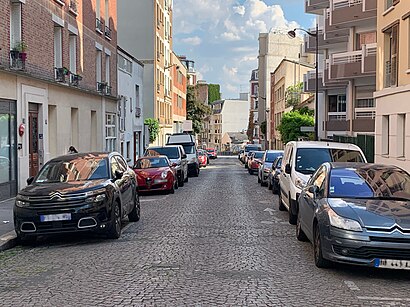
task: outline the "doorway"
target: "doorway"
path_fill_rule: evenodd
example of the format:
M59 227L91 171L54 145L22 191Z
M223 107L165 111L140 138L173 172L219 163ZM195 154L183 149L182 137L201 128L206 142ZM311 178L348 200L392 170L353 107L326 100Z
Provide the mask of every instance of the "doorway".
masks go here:
M29 176L36 176L39 170L39 158L38 147L39 143L38 138L39 134L38 127L38 104L29 103L29 116L28 121L29 145Z

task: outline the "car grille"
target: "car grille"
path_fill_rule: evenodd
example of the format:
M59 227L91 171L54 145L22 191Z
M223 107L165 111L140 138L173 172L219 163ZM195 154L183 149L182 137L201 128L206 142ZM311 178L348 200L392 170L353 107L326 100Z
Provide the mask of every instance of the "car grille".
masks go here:
M36 223L37 233L45 232L49 233L54 232L59 233L64 231L71 232L77 230L77 221L55 221L53 222L44 222Z
M385 237L380 237L370 236L370 240L376 242L382 242L397 243L401 243L410 244L410 238L403 238Z
M338 245L333 245L334 252L338 254L343 256L359 258L364 259L371 259L375 258L388 259L407 260L410 259L410 249L382 248L369 247L351 248L346 247ZM342 250L347 250L347 253L342 253Z
M85 199L86 199L87 195L86 193L71 194L66 195L58 192L55 192L50 195L46 196L33 196L28 198L31 207L38 209L48 209L69 208L76 207L80 204L84 203Z

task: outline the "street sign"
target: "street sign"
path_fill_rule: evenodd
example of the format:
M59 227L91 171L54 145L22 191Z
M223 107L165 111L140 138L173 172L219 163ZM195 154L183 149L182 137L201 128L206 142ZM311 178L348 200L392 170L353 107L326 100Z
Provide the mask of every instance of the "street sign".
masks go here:
M301 132L314 132L315 130L314 126L301 126L300 129Z
M182 129L184 132L193 131L192 126L192 120L184 120L182 123Z

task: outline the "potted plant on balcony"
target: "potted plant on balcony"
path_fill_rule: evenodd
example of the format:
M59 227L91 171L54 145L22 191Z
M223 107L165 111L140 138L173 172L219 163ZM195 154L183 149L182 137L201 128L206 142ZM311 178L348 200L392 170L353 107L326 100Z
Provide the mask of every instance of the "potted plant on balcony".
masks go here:
M16 44L16 47L19 52L19 57L23 63L24 62L25 62L27 57L27 53L26 52L27 48L27 44L23 41L21 41Z

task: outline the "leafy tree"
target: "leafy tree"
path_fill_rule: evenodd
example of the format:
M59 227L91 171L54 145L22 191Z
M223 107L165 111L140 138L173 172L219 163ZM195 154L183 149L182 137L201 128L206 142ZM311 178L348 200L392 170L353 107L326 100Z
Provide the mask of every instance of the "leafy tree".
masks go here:
M211 108L197 100L195 92L194 86L188 86L187 91L187 119L192 120L192 124L194 132L198 134L202 131L203 121L206 116L211 114Z
M254 124L254 112L251 111L249 117L248 127L247 132L248 140L251 141L253 140Z
M260 124L260 132L265 135L266 135L267 127L267 123L268 122L264 121Z
M301 114L298 110L286 113L285 112L282 118L280 125L278 126L278 130L280 133L282 142L285 144L290 141L296 141L300 137L308 137L309 139L313 139L312 133L301 132L299 127L306 126L314 126L314 117L310 115L306 114Z
M299 109L299 113L308 115L313 116L314 116L314 110L309 109L307 106L305 106Z
M303 82L301 82L294 85L288 87L285 92L285 98L287 107L294 106L298 105L301 101L301 95L303 91Z
M154 118L148 118L144 120L144 124L148 126L149 134L150 134L149 139L150 143L153 143L156 139L158 137L159 131L160 129L158 120Z
M220 86L219 84L208 84L208 103L212 103L213 102L221 99Z

